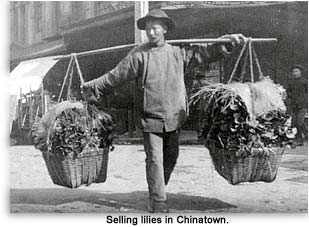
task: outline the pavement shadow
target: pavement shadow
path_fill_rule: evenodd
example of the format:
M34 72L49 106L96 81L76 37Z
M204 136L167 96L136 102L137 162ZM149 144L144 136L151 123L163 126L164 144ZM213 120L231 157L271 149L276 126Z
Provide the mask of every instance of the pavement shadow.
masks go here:
M145 211L147 212L148 198L148 192L144 191L137 191L126 193L101 193L80 189L57 189L44 188L40 189L10 189L10 201L11 205L16 204L26 204L57 205L79 201L111 207L118 209L122 207L136 210ZM236 206L230 204L214 198L203 197L180 194L168 193L168 204L171 210L184 211L201 211L218 210L231 208L235 208Z

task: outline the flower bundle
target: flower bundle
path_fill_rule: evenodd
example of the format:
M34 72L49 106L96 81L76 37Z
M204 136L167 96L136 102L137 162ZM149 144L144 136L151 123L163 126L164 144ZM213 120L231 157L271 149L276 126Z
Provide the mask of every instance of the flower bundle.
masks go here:
M69 154L76 156L81 153L90 149L96 149L108 147L112 144L112 133L114 125L111 116L104 112L99 110L94 106L78 102L65 101L54 106L40 121L33 130L32 133L35 147L43 151L47 151L58 155L65 156Z
M291 128L291 118L287 113L283 102L284 96L284 89L279 85L274 84L270 79L265 79L264 81L253 83L216 84L204 86L191 97L191 104L200 106L201 126L200 137L205 139L206 145L210 142L215 143L216 147L226 150L237 157L245 157L250 155L263 154L267 155L272 147L282 147L290 144L293 140L296 133L295 129ZM278 100L270 100L275 98Z

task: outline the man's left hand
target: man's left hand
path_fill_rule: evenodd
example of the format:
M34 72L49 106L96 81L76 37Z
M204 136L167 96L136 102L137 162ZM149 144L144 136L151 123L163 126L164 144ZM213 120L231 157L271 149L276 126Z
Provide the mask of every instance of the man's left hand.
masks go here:
M231 40L231 44L234 46L239 45L245 42L248 39L242 34L228 34L224 35L218 38L221 39L227 39Z
M230 41L229 45L223 44L225 45L220 45L220 49L223 54L226 55L230 55L232 53L233 47L243 44L247 39L244 35L240 34L227 34L220 37L218 38L221 39L229 39L231 42Z

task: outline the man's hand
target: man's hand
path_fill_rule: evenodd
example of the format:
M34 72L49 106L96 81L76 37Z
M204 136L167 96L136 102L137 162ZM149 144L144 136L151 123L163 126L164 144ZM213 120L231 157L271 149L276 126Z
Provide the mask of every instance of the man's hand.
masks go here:
M234 46L239 45L245 42L248 39L242 34L228 34L224 35L218 38L221 39L227 39L231 40L231 44Z
M240 34L227 34L220 37L218 38L221 39L228 39L232 42L228 45L221 45L221 50L225 56L231 54L233 47L235 47L244 43L247 39L244 35Z

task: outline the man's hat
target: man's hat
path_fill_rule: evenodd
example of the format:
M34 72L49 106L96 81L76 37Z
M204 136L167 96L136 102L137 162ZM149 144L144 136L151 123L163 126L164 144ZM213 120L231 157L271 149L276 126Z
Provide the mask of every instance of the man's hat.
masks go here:
M163 11L159 9L153 9L144 17L140 18L137 22L137 27L141 30L145 30L146 24L147 21L155 19L159 19L160 20L167 25L168 29L169 30L173 30L175 27L175 22Z

